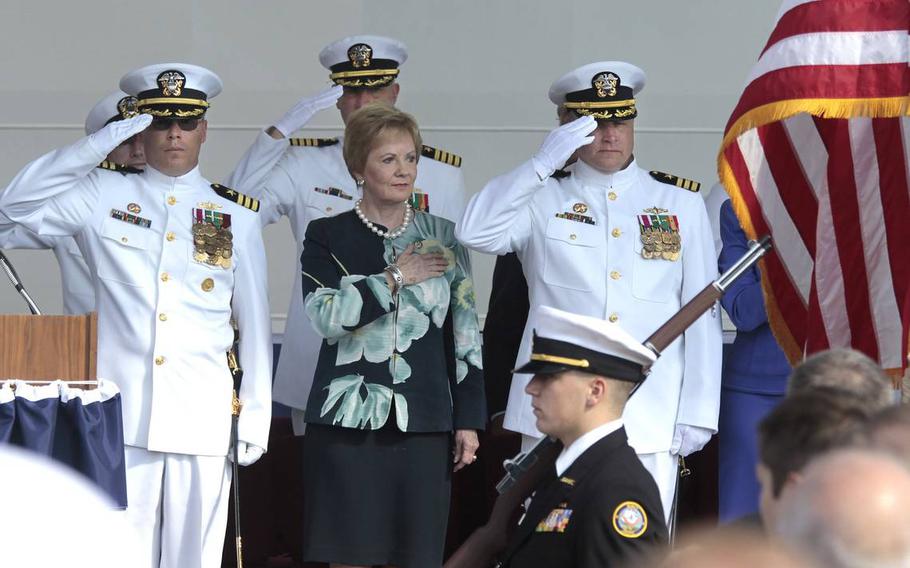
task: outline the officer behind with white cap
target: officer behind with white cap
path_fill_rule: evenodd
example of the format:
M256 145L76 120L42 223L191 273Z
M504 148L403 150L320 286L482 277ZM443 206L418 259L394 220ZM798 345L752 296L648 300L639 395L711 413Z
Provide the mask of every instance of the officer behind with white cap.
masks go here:
M297 246L295 278L292 290L283 344L291 348L281 350L274 385L274 400L291 407L295 432L300 436L305 428L303 415L315 370L321 339L314 331L304 312L301 289L299 260L307 227L311 220L335 215L352 209L361 195L343 160L341 138L287 138L307 124L316 112L336 105L346 125L349 114L372 102L395 104L399 91L397 80L401 66L408 58L404 44L391 38L368 35L359 35L338 40L325 47L319 55L320 63L329 70L333 86L315 96L302 99L271 127L259 134L228 180L228 185L262 200L261 219L264 225L276 222L283 216L289 216ZM465 192L460 157L445 151L423 145L411 203L414 208L457 222L464 210Z
M669 541L657 486L628 443L622 416L630 391L644 380L648 368L655 362L655 355L616 324L544 306L531 310L534 327L531 353L516 371L533 377L524 390L530 395L537 427L541 432L561 441L564 447L555 464L555 472L538 487L504 554L504 565L512 568L547 567L599 568L605 566L630 565Z
M634 95L644 86L644 71L626 62L607 61L585 65L565 75L550 86L550 99L580 117L550 132L535 155L515 170L492 180L473 198L455 232L460 241L478 251L496 255L517 252L528 279L530 305L548 305L576 313L621 323L638 341L644 340L716 277L716 257L704 204L694 190L698 184L666 174L642 170L633 156L634 118L638 115ZM722 336L716 309L703 316L666 350L654 367L652 376L630 400L624 416L630 443L659 485L665 514L670 513L676 486L678 457L701 449L717 428L720 387ZM539 435L529 396L523 391L531 376L517 373L512 380L504 427L525 434L523 446L528 448ZM528 358L534 321L528 319L518 360ZM576 150L578 158L569 177L550 177Z
M142 539L142 554L149 567L220 567L227 518L231 472L226 456L230 445L232 385L226 354L233 342L232 316L241 336L239 355L245 372L239 395L243 407L239 419L239 450L241 466L258 460L266 448L270 419L270 330L266 275L257 201L204 179L198 169L198 157L207 133L205 115L210 100L222 90L221 80L206 68L180 63L146 66L122 77L120 87L138 98L139 116L109 124L89 137L39 158L22 170L0 197L0 211L41 235L74 236L92 271L99 316L98 374L119 384L122 394L129 519ZM124 141L141 132L148 166L143 173L125 175L96 167L97 162Z
M88 267L74 239L70 237L53 237L37 235L24 227L13 223L0 214L0 249L53 249L59 265L63 291L63 305L65 314L82 314L95 310L95 296ZM99 130L108 123L131 117L136 113L136 99L118 90L105 97L92 108L85 122L85 131L88 136ZM110 152L97 167L122 172L141 171L145 166L143 146L140 136L134 136Z

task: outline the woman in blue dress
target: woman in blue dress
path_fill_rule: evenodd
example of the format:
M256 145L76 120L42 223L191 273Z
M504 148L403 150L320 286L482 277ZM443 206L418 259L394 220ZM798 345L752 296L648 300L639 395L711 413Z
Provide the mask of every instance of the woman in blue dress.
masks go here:
M737 329L736 339L725 353L718 434L719 440L719 522L728 522L757 513L760 490L755 471L757 460L757 426L763 417L775 407L785 394L787 381L791 368L770 329L762 293L760 273L757 266L753 267L733 283L721 299L721 303ZM724 272L748 250L748 241L728 199L720 208L720 229L723 245L718 262L720 272Z

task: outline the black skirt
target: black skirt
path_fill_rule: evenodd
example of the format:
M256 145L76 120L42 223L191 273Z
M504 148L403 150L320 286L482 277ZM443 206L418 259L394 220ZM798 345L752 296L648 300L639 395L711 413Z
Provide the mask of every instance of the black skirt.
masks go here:
M304 560L318 562L329 562L367 566L388 564L404 568L438 567L442 565L449 506L452 461L450 433L401 433L393 424L376 431L309 424L304 439Z

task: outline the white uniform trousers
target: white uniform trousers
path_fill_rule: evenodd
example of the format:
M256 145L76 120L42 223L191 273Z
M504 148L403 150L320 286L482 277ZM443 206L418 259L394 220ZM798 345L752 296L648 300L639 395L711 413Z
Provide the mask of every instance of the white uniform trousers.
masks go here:
M144 560L139 568L220 568L230 502L231 469L228 460L223 457L152 452L142 448L125 446L125 455L128 501L126 516L138 535L140 550L138 557Z
M658 453L637 454L645 469L651 474L657 484L660 495L666 523L669 530L671 511L677 486L678 476L678 456L669 452L656 452ZM521 452L527 452L536 444L539 439L534 437L522 434Z

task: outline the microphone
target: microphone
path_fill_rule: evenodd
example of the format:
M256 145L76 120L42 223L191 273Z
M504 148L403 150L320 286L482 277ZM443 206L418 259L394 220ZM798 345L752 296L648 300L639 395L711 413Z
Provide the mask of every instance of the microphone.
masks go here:
M22 284L20 278L10 262L1 249L0 251L0 265L19 294L25 299L30 311L34 315L41 315L40 311Z

